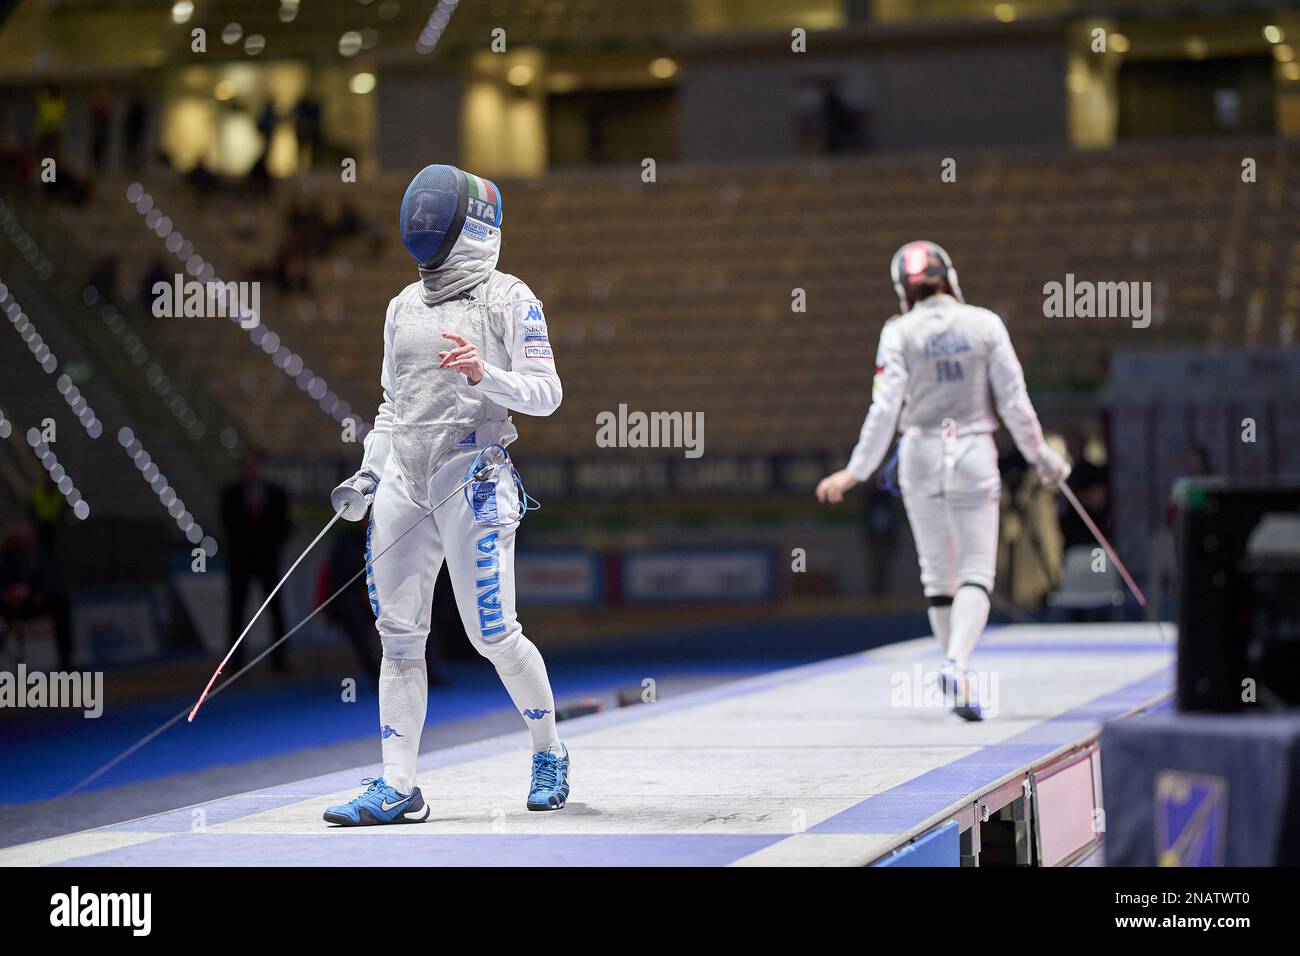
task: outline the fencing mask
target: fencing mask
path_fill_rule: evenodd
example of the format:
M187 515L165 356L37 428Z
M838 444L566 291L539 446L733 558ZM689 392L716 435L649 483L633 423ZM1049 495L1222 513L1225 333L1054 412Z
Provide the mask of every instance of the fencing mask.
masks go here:
M435 270L445 262L462 233L478 239L485 239L502 225L502 204L499 190L492 182L449 165L429 165L420 171L410 183L403 198L399 221L402 240L408 251L424 269Z
M923 239L905 244L894 255L891 262L891 277L903 313L911 309L915 297L914 288L920 285L942 281L946 282L950 294L960 302L964 302L956 271L946 251L935 243Z

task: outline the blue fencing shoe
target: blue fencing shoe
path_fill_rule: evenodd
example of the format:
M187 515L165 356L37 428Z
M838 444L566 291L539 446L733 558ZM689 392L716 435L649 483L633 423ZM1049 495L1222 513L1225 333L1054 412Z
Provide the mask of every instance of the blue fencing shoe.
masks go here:
M365 778L362 782L368 785L366 790L346 804L329 807L323 814L324 821L342 826L367 826L372 825L421 823L428 819L431 810L423 799L420 789L416 787L408 794L402 794L381 778Z
M566 746L561 742L559 755L548 751L533 754L531 787L527 800L527 809L535 811L557 810L564 807L569 793L568 773L569 769L569 755Z

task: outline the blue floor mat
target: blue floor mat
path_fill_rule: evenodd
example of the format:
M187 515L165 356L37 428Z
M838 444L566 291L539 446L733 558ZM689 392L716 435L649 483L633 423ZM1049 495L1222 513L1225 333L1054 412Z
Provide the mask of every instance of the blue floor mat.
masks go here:
M374 736L377 723L376 689L360 681L355 702L344 703L339 685L287 680L270 685L229 691L208 702L193 724L183 719L94 782L91 790L225 765ZM76 712L14 720L0 724L0 804L21 803L60 795L192 703L192 698L171 698L133 705L110 707L99 719L86 719ZM716 676L719 680L739 678L781 665L771 660L667 666L661 663L569 664L553 670L555 695L561 707L583 697L638 687L644 676ZM512 706L494 671L480 661L445 665L449 685L431 690L427 720L429 725L479 716Z
M666 681L670 676L733 679L861 650L916 636L929 628L923 615L913 614L733 622L622 637L597 649L590 645L546 655L557 702L561 707L582 697L638 687L647 674ZM374 737L377 725L377 692L369 680L358 681L355 702L343 702L339 683L287 679L257 686L234 688L207 702L194 724L181 720L84 789L94 790ZM84 719L79 712L55 712L0 722L0 806L59 796L194 702L191 695L109 707L99 719ZM512 706L494 670L481 659L444 664L448 686L431 690L427 723L437 724L485 715Z

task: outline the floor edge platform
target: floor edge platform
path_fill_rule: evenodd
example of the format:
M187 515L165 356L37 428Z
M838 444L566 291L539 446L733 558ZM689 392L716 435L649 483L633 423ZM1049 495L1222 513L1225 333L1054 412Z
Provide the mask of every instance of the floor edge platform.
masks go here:
M404 827L331 829L319 817L325 805L356 793L360 777L375 775L375 765L335 772L0 850L0 865L142 866L565 865L587 866L864 865L886 861L950 819L957 822L960 862L991 861L995 847L980 832L1016 834L996 854L1031 854L1024 862L1069 863L1068 845L1085 823L1100 834L1077 796L1086 777L1094 781L1095 807L1101 807L1095 743L1105 721L1135 714L1170 696L1172 647L1152 624L1111 625L1016 625L988 632L976 656L1007 703L991 719L972 726L933 708L912 685L939 665L929 637L732 681L672 698L573 719L560 725L575 759L570 805L558 813L530 814L522 808L529 740L523 731L422 754L418 781L433 810L429 823Z

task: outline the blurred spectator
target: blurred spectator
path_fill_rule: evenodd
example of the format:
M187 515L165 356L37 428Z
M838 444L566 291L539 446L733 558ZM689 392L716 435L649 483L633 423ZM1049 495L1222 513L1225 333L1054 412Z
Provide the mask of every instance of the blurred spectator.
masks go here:
M155 295L153 290L156 283L160 282L171 283L174 278L174 274L168 272L163 262L155 257L142 279L139 292L141 308L148 314L152 314Z
M10 523L0 546L0 619L7 625L47 617L53 620L59 669L67 671L73 667L69 606L66 596L59 590L53 564L28 521L18 519Z
M273 101L268 99L260 112L256 121L256 128L261 138L261 148L260 153L248 172L247 181L252 194L256 196L268 196L273 184L269 169L269 158L275 132L279 122L279 118L275 110Z
M1203 444L1198 442L1192 442L1187 445L1185 453L1186 475L1192 477L1214 475L1214 469L1210 454L1207 447Z
M825 150L828 154L833 155L850 151L856 144L857 120L834 84L828 82L823 88L821 106L821 121L824 135Z
M1175 480L1165 507L1163 526L1155 529L1151 535L1148 557L1148 615L1169 619L1176 615L1180 600L1179 585L1178 549L1177 545L1180 503L1186 501L1188 478L1212 476L1214 471L1208 448L1198 442L1190 442L1185 449L1184 473Z
M319 103L310 93L303 96L294 107L292 113L298 148L299 170L310 170L319 158L318 154L321 137L321 108Z
M100 88L94 94L91 106L91 155L94 171L101 174L104 170L110 136L112 116L111 99L106 89Z
M259 114L256 123L256 128L262 139L261 157L265 158L270 151L275 130L278 123L278 117L275 110L273 101L268 99Z
M50 156L61 151L64 124L66 113L66 101L61 92L55 87L47 87L37 92L35 116L37 149L45 156Z
M30 517L35 522L41 546L47 556L53 559L56 554L56 533L59 526L66 524L70 513L65 496L47 472L29 491L27 504Z
M801 152L811 155L835 155L859 151L867 147L869 113L863 108L858 107L844 94L842 78L831 76L810 76L799 82L795 89L794 105L797 131Z
M1040 482L1036 473L1012 442L999 444L998 468L1002 478L997 581L999 592L1020 608L1039 607L1059 581L1063 549L1059 547L1055 493Z
M1056 514L1061 534L1062 558L1062 577L1058 599L1064 594L1074 598L1065 598L1068 620L1072 622L1089 622L1110 620L1116 612L1112 606L1080 606L1074 586L1073 568L1088 567L1099 544L1085 523L1062 494L1055 496ZM1088 437L1082 429L1072 426L1065 430L1063 436L1071 471L1066 483L1105 535L1111 537L1108 469L1087 457Z
M221 510L229 572L229 625L232 644L247 624L245 608L250 584L256 579L264 595L269 594L280 578L280 554L292 530L288 512L288 501L285 489L262 478L263 456L259 449L249 448L241 460L239 481L227 487L222 493ZM276 640L286 632L282 606L278 595L271 602L270 607ZM288 670L285 644L272 652L272 667L277 673ZM236 667L241 666L243 647L234 657Z
M1083 431L1073 427L1065 430L1064 439L1068 458L1072 468L1067 484L1103 532L1110 536L1110 513L1108 469L1089 460L1086 455L1087 439ZM1058 501L1058 517L1065 550L1077 546L1095 547L1095 540L1085 524L1062 496Z
M123 141L126 166L129 172L137 172L143 167L144 149L144 136L147 123L147 110L143 99L137 94L133 94L129 102L123 121Z

